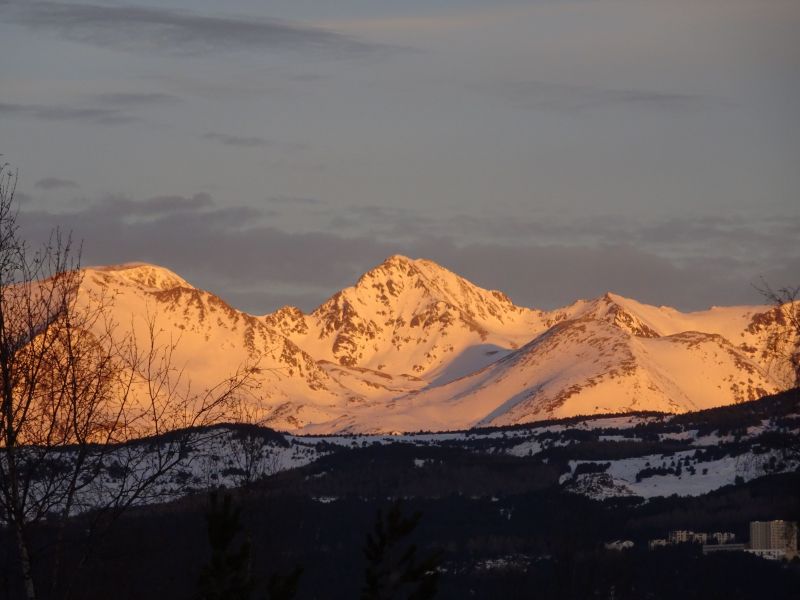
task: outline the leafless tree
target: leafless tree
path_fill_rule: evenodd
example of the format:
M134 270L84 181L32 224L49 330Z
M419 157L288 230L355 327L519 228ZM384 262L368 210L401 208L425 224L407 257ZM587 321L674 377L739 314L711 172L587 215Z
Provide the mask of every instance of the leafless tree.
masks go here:
M269 439L265 433L254 427L231 432L228 449L232 460L236 467L238 475L236 479L237 487L247 487L253 483L277 473L281 467L281 458L279 445L273 440Z
M791 369L795 387L800 387L800 286L788 286L775 289L762 277L761 284L755 287L772 306L770 322L772 329L769 341L769 348L779 360L783 361Z
M277 436L272 432L261 427L257 418L259 414L263 414L262 408L253 402L246 404L238 404L236 420L240 425L230 432L230 436L226 441L228 455L237 473L235 480L238 487L246 487L257 481L261 480L278 472L281 468L281 448L285 443L280 443Z
M15 541L26 599L35 600L47 582L49 595L68 597L72 591L64 576L64 533L69 517L86 509L93 509L85 530L85 543L80 557L71 556L71 565L82 567L92 550L92 541L103 527L133 505L164 493L165 476L185 459L193 444L202 442L198 427L223 420L252 382L255 365L244 365L215 387L194 392L172 357L178 341L163 338L156 325L158 315L147 315L147 335L139 338L113 321L109 297L85 298L79 292L82 281L79 251L75 251L69 237L55 231L43 247L32 252L19 232L14 198L18 173L0 164L0 526L5 526ZM47 577L37 582L31 543L31 530L44 521L57 523Z
M800 400L800 286L788 286L775 289L768 284L762 277L761 284L755 287L772 306L770 313L771 317L765 320L772 326L768 342L768 348L773 354L777 362L784 364L790 369L789 379L793 379L794 389L787 392L794 395L794 401ZM786 444L780 449L783 460L795 461L800 460L800 437L790 432L786 437Z

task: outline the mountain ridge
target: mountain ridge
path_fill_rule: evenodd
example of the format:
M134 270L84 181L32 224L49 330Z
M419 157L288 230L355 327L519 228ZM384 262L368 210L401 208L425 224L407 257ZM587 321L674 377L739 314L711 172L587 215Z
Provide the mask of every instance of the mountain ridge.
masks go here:
M217 296L195 287L170 270L141 262L84 269L81 298L112 296L115 321L122 324L152 313L163 331L182 340L178 358L192 380L206 386L244 362L259 362L264 373L247 409L256 420L280 429L324 433L340 431L405 431L513 424L571 415L653 409L680 412L740 402L789 387L786 365L777 365L774 341L780 319L769 306L716 307L686 314L670 307L654 307L610 292L551 311L517 306L501 291L483 289L432 261L393 255L308 313L288 305L266 315L252 315L236 309Z

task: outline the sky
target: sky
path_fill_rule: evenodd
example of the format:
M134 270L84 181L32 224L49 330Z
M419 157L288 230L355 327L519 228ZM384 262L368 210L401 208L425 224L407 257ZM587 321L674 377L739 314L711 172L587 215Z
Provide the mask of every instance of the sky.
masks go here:
M58 226L81 242L84 265L143 261L162 265L245 310L261 315L289 303L308 311L392 253L431 259L482 286L507 292L517 304L548 309L611 291L646 302L689 310L762 301L754 286L763 278L773 287L800 285L800 1L787 0L233 0L223 3L200 0L53 2L0 2L0 154L17 172L22 232L34 242Z

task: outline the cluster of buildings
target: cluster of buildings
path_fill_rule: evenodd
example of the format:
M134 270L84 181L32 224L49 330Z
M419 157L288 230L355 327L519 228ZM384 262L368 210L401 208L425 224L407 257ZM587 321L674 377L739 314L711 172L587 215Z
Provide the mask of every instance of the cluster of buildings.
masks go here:
M680 530L671 531L667 539L655 539L649 541L649 548L653 549L658 547L684 543L695 543L703 545L703 553L738 551L744 551L768 559L778 560L783 559L790 560L798 556L798 523L781 520L772 521L752 521L749 528L750 538L748 543L736 543L735 534L728 532L721 532L709 533Z
M694 543L706 545L711 542L715 545L734 545L735 541L735 534L730 532L716 532L712 533L700 532L696 532L688 530L676 530L670 532L667 539L654 539L649 541L648 545L651 550L658 547L686 543Z

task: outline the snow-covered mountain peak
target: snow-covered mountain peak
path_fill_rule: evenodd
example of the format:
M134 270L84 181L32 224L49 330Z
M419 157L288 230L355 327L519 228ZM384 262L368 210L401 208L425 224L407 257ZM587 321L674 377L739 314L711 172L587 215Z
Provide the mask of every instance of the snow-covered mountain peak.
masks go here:
M579 300L563 309L559 309L547 314L547 320L550 325L566 320L586 318L604 321L613 325L632 335L639 337L652 338L666 334L658 328L660 320L668 319L671 311L675 313L674 309L652 307L611 292L606 293L591 300ZM661 318L656 320L650 319L654 314Z
M308 316L288 308L265 317L266 322L319 358L350 367L366 368L395 374L436 375L447 361L457 358L477 345L486 347L476 365L485 364L492 352L511 349L529 340L542 327L541 312L515 306L505 294L481 288L432 261L394 255L362 275L355 284L336 293Z
M604 320L637 337L654 338L661 335L653 325L647 321L646 317L641 313L645 311L638 310L642 305L637 302L612 293L608 292L590 303L591 309L584 315Z
M376 301L380 305L393 308L399 306L425 310L434 305L446 306L479 321L504 321L509 314L520 314L531 311L514 305L504 293L494 290L487 290L479 287L435 262L425 259L413 259L400 255L394 255L362 276L354 287L343 291L348 302L355 306L366 305Z
M193 288L188 282L170 270L156 265L138 262L132 262L118 265L91 267L84 269L85 275L101 285L126 284L132 284L143 289L158 290L168 290L176 288Z
M266 325L275 329L284 336L299 335L307 334L308 326L305 313L297 307L286 305L271 314L265 315L263 319Z

